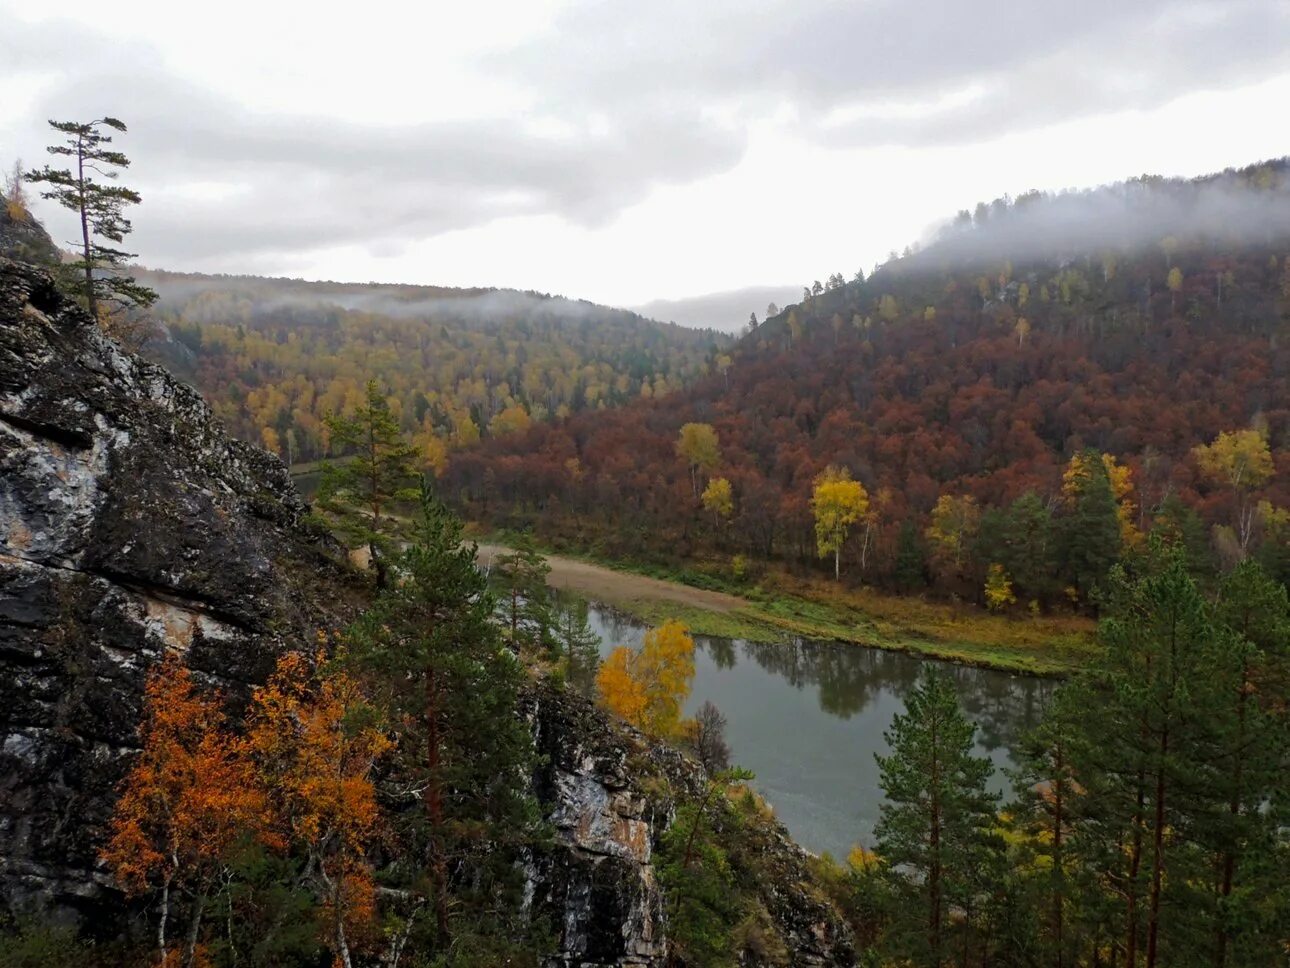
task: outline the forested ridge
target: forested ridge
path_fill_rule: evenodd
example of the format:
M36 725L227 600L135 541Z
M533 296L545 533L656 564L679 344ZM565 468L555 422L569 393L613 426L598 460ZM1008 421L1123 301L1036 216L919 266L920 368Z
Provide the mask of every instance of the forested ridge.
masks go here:
M404 431L418 443L428 468L440 467L448 449L527 427L530 423L671 392L708 368L729 337L649 320L631 312L546 294L508 290L333 283L240 276L214 276L148 271L138 275L161 295L155 312L171 338L149 342L146 351L195 384L236 435L266 447L293 463L331 456L324 420L328 413L349 411L363 400L366 380L378 376Z
M1212 571L1252 554L1285 577L1286 506L1290 503L1290 355L1285 339L1290 306L1290 173L1284 160L1190 181L1143 178L1089 192L1001 199L961 214L929 245L846 282L840 272L804 290L802 302L752 326L731 355L732 363L677 394L533 428L458 454L447 475L448 492L475 516L600 545L617 554L742 555L805 564L827 558L829 570L903 591L927 588L988 603L988 579L995 577L995 604L1085 602L1114 560L1156 526L1185 536L1197 571ZM816 499L829 469L862 485L831 538ZM687 425L709 435L700 446L685 439Z

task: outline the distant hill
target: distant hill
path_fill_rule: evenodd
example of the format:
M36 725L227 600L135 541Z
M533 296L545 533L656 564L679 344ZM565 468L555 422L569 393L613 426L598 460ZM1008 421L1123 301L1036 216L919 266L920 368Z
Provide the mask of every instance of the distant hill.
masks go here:
M657 300L632 308L643 316L673 322L690 327L714 329L729 333L742 332L749 320L750 314L755 314L758 320L764 319L768 306L782 307L800 298L801 289L790 286L761 286L713 293L675 300Z
M844 467L868 489L871 511L844 547L844 565L867 582L978 598L988 566L1016 560L1005 525L1028 507L1046 559L1017 581L1019 595L1055 605L1090 588L1073 574L1073 485L1063 479L1073 457L1089 448L1112 457L1124 542L1155 525L1187 529L1197 561L1211 568L1261 547L1286 572L1290 468L1290 165L1279 160L1196 180L1140 179L1088 192L1000 199L963 214L927 249L890 262L865 281L840 281L770 319L739 343L728 368L662 400L642 401L495 441L458 455L447 477L471 513L516 526L531 523L629 554L743 554L807 565L817 561L810 501L814 479L829 465ZM1204 471L1192 451L1224 432L1249 430L1266 450L1269 473L1236 490ZM676 450L678 432L688 422L711 424L719 437L720 457L698 477L730 480L733 500L728 521L700 505L687 461ZM962 512L951 565L931 535L939 513Z
M716 355L732 345L728 336L645 319L641 314L558 296L513 290L342 283L143 271L138 278L161 293L155 311L166 333L145 351L195 384L237 436L260 443L293 462L313 460L325 454L324 415L354 405L367 379L376 379L392 400L405 431L421 444L430 466L438 466L448 448L573 413L670 393L709 370Z

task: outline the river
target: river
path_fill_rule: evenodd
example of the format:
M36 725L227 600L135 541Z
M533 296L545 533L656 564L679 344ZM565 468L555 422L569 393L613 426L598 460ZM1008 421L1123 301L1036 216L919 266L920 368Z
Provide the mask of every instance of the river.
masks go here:
M926 659L844 643L802 641L767 644L696 636L695 677L685 711L690 715L705 701L711 701L728 717L727 736L734 762L756 773L754 784L799 843L815 852L828 852L841 861L857 842L871 848L882 797L874 754L888 751L883 736ZM977 749L996 765L992 788L1003 792L1010 787L1002 768L1014 765L1011 752L1025 732L1036 724L1054 685L1053 681L942 663L954 678L965 712L978 726ZM605 656L617 645L639 645L647 627L607 606L592 606L590 620Z

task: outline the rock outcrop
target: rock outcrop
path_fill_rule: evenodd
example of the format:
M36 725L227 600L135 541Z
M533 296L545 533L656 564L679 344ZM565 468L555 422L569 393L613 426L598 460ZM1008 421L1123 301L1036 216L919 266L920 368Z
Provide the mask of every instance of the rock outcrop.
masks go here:
M105 339L82 311L62 298L44 272L21 263L0 261L0 665L0 898L10 911L90 915L103 900L105 879L94 858L135 733L145 673L167 648L182 650L189 665L233 693L263 677L286 642L303 640L335 614L347 579L338 549L322 531L311 528L284 466L274 457L228 437L197 393Z
M280 460L229 437L196 392L104 337L84 312L62 298L42 269L0 258L0 734L0 913L121 929L121 900L96 858L136 736L146 672L168 650L178 650L201 677L236 698L265 677L281 650L311 642L317 628L339 625L363 600L339 546L311 521ZM707 781L695 762L612 722L584 698L536 684L524 701L542 763L534 785L554 831L554 845L532 858L529 902L554 928L560 944L552 966L655 966L666 960L667 907L654 860L679 796L695 796ZM848 930L831 907L809 888L805 856L777 823L761 823L750 850L774 877L758 887L759 899L793 965L852 964ZM749 955L743 964L781 964Z
M4 199L0 199L0 258L6 258L44 265L56 265L60 260L59 250L42 225L24 209L20 206L12 209Z
M584 698L565 691L538 689L529 701L538 753L545 759L536 790L554 828L556 849L532 871L535 909L551 917L562 943L552 966L660 966L666 961L666 905L655 864L656 850L674 815L676 799L700 797L708 778L698 763L613 721ZM745 950L741 965L843 966L856 963L850 931L833 906L812 887L806 854L773 819L763 818L741 830L743 856L754 857L759 872L772 874L757 881L756 896L783 948L775 960Z

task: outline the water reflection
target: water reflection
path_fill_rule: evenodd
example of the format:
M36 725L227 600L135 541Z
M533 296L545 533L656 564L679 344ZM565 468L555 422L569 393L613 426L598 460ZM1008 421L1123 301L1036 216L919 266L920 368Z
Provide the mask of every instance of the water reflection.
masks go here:
M854 843L870 844L881 798L874 754L887 752L883 735L914 683L923 660L901 653L839 643L804 641L770 644L697 637L695 686L685 708L688 715L706 700L714 702L728 718L728 738L735 761L755 771L758 786L796 837L808 848L843 856ZM967 714L978 724L978 748L996 763L995 790L1003 790L1007 781L998 767L1013 765L1010 753L1024 732L1036 723L1053 685L1049 681L948 664ZM594 607L590 616L591 627L601 636L603 655L617 645L639 645L645 630L640 623L611 609Z

